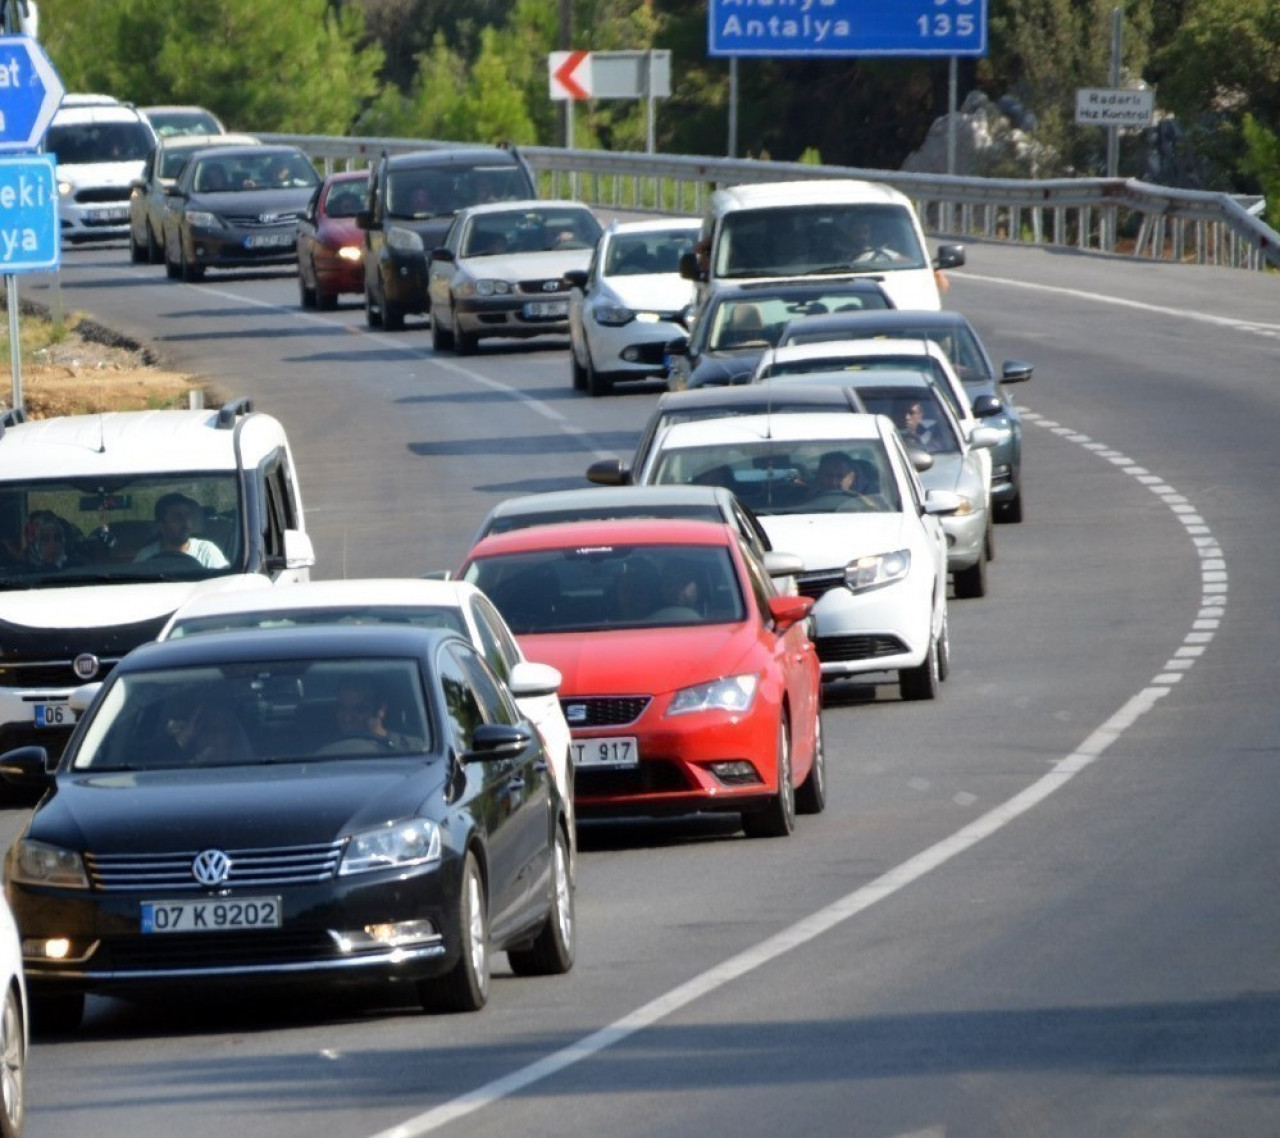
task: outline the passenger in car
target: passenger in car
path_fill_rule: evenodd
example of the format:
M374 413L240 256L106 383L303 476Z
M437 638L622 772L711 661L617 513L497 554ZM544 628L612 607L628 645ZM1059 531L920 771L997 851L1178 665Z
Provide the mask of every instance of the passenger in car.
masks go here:
M196 520L204 515L199 503L184 494L174 492L161 496L155 504L155 518L158 531L157 540L139 550L134 561L145 561L158 556L180 554L190 557L206 568L217 569L226 568L229 564L221 549L213 542L193 536Z

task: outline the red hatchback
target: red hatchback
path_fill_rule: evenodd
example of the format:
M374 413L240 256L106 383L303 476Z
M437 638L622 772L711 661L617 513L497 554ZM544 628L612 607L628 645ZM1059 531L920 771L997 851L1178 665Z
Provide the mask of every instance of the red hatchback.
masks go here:
M335 308L339 294L352 293L364 295L363 249L365 233L356 226L356 214L365 207L368 190L367 171L334 173L324 180L298 223L296 239L300 296L302 307Z
M796 813L818 813L825 806L825 776L820 717L820 665L806 628L811 599L780 595L758 559L731 527L714 522L622 519L535 527L486 537L471 550L459 573L485 591L501 611L529 658L550 664L562 672L561 703L572 734L576 806L580 816L650 816L712 811L740 812L748 836L783 836L793 831Z

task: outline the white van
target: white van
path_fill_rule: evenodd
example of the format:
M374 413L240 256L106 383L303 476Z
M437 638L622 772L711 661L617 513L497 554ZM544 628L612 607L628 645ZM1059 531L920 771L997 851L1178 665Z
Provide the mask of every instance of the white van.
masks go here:
M941 245L934 260L929 258L921 223L909 198L889 186L851 179L816 179L739 185L719 190L711 195L700 236L701 258L687 255L681 266L682 275L708 285L721 281L747 281L818 276L868 276L878 281L898 309L941 309L939 272L965 263L963 245Z

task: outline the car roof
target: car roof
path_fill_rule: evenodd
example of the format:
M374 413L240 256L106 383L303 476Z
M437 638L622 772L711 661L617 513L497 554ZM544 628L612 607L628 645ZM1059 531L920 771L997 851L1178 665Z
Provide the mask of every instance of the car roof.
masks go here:
M304 153L297 146L282 144L265 144L259 143L227 146L218 144L216 141L202 149L219 154L220 158L234 158L241 155L259 158L275 155L296 155ZM197 159L203 155L198 150L190 158Z
M752 387L784 389L790 392L793 388L827 390L838 390L843 386L850 388L905 388L918 389L939 394L935 384L921 371L902 369L875 369L860 370L837 369L827 372L786 375L767 378Z
M237 470L239 453L250 464L286 443L283 427L275 418L262 413L239 414L229 407L218 410L165 410L118 412L29 420L0 431L0 479L70 478L157 472Z
M520 199L479 203L468 206L458 211L458 216L470 217L487 214L542 210L558 210L569 209L594 214L589 206L579 201L568 199Z
M150 131L150 125L132 106L116 102L62 106L53 116L50 127L115 122L139 122Z
M695 233L701 228L701 224L697 219L679 218L651 219L640 221L621 221L615 220L608 225L605 232L610 236L615 235L673 231Z
M698 388L669 392L659 398L655 413L662 414L705 408L736 407L758 405L764 409L776 395L767 390L765 383ZM848 402L846 397L825 386L804 386L798 383L788 386L787 399L792 402L811 402L818 406L825 406Z
M949 364L949 360L944 350L934 342L930 340L850 338L846 339L783 345L772 349L767 354L769 361L782 363L803 360L846 357L856 355L868 357L892 356L931 357Z
M443 639L465 640L453 631L401 625L326 626L290 628L231 630L214 636L194 636L144 644L126 655L114 671L114 675L146 670L193 667L242 661L323 659L334 658L421 657Z
M176 134L161 138L156 145L168 152L182 150L192 150L251 146L257 148L261 146L260 140L251 135L242 133L194 134Z
M708 290L704 307L708 307L725 299L749 299L762 296L786 298L816 292L856 294L867 293L877 293L887 296L880 284L875 280L864 277L840 277L811 276L804 278L792 278L726 282L716 281Z
M876 335L882 330L900 330L946 328L969 326L969 322L963 314L950 310L901 309L869 310L799 316L789 322L787 335L803 332L848 329L852 334L849 339Z
M496 165L520 166L517 157L511 150L500 147L474 147L446 147L441 149L416 151L388 156L388 167L393 170L458 165L470 166L478 162L484 162Z
M667 428L655 450L664 451L698 446L773 440L788 442L831 439L852 440L868 440L880 437L879 416L867 414L820 412L773 415L736 416L674 424Z
M355 171L339 171L331 173L325 176L324 181L329 184L333 184L349 182L368 182L370 170L357 170Z
M579 548L596 545L731 545L736 539L735 532L728 524L704 520L670 519L607 519L562 523L553 525L523 528L486 536L473 547L466 557L467 562L483 557L568 548Z
M186 602L174 615L175 622L182 619L259 612L283 613L298 610L341 609L356 605L367 607L388 606L461 607L465 599L476 595L480 591L465 581L417 578L368 578L299 582L284 589L265 583L261 586L199 595Z
M712 196L712 209L746 209L779 205L820 207L833 204L886 203L909 205L909 198L887 185L854 179L805 179L801 180L741 184L718 190Z
M577 508L608 508L635 504L670 505L704 504L715 505L732 496L732 492L723 487L699 486L626 486L601 486L518 496L501 501L490 511L490 517L509 517L554 512Z

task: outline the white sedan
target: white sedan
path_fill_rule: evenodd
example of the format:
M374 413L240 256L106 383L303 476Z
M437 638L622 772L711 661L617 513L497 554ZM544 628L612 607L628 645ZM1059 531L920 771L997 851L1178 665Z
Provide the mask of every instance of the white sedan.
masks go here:
M672 425L659 439L637 480L642 484L714 482L729 487L758 514L774 548L801 557L804 569L796 578L800 593L814 597L815 638L824 679L896 671L903 700L933 699L948 670L947 551L939 516L957 510L961 501L952 491L924 490L892 423L885 416L841 413L796 413L705 420ZM854 483L823 485L822 476L834 459L857 472Z
M266 627L294 627L305 624L349 625L390 623L449 628L467 637L501 680L506 683L522 713L536 726L546 745L555 778L568 808L574 862L576 858L576 835L572 808L573 781L569 755L570 734L557 694L562 678L555 668L527 660L499 612L479 589L462 581L387 578L338 580L300 583L285 589L254 587L235 588L194 598L176 611L157 637L164 640L237 628Z
M587 268L603 228L591 210L577 201L498 201L459 210L440 248L430 251L427 271L433 347L437 352L452 349L462 356L474 352L481 337L523 338L568 332L569 289L564 274Z
M573 289L569 303L572 379L574 388L596 396L609 393L617 382L661 378L667 376L666 347L674 339L688 335L682 316L695 297L695 285L678 274L681 255L693 252L700 226L696 220L651 220L612 223L602 235L589 269L568 274Z

